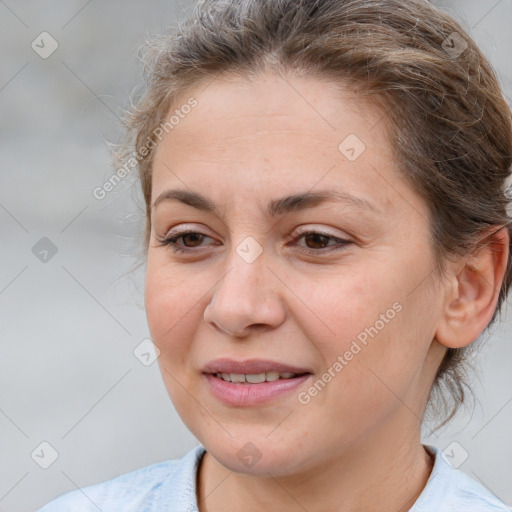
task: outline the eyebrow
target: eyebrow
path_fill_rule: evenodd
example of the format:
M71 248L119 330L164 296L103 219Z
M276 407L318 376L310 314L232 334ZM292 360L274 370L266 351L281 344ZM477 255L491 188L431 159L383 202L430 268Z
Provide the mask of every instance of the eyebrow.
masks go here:
M345 192L326 190L327 191L308 192L296 194L272 200L268 203L266 211L268 216L274 217L311 208L326 202L336 202L355 207L360 210L368 210L381 216L384 213L372 203L367 200ZM210 199L197 192L177 189L163 191L154 202L151 208L154 208L164 201L176 200L200 210L210 212L220 217L220 210L217 204Z

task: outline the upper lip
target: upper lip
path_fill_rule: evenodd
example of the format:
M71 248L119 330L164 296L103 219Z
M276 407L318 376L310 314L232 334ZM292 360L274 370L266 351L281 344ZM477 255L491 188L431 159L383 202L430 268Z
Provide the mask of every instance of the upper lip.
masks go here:
M203 372L213 374L220 373L243 374L257 374L275 371L279 373L288 372L296 374L300 374L311 373L308 369L294 366L276 361L260 359L253 359L242 361L238 361L227 358L220 358L209 362L203 367Z

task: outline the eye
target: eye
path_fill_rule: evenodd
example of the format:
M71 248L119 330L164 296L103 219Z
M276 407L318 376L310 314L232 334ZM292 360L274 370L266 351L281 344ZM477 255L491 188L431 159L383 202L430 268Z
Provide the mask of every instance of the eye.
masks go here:
M350 240L343 239L321 231L315 230L307 230L302 232L295 238L294 242L303 238L314 247L309 247L299 246L299 252L310 254L314 254L330 252L344 249L348 245L352 243ZM180 253L195 252L194 247L201 247L201 242L206 238L211 238L203 233L190 230L174 233L172 231L164 238L156 236L158 242L158 246L169 246L174 253ZM329 246L329 241L335 241L334 247ZM184 244L178 244L178 239L183 239Z
M158 246L169 246L173 252L178 253L190 252L192 248L200 246L194 244L199 244L204 238L211 238L199 232L188 230L173 235L172 231L165 237L162 238L157 236L156 237L159 243ZM182 238L185 242L185 245L178 244L177 241ZM187 245L186 239L193 244L191 246Z
M311 254L317 253L322 253L341 250L353 242L348 240L333 236L332 234L327 233L316 230L306 230L298 234L300 235L293 241L296 241L302 239L314 247L309 247L299 246L299 252ZM329 246L329 241L333 241L336 243Z

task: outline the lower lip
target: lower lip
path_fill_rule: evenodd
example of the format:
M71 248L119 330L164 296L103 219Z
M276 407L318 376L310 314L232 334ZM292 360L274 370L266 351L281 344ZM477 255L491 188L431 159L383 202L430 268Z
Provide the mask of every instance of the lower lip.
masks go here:
M296 389L313 375L309 374L303 375L302 376L288 379L279 379L271 382L267 381L255 384L243 383L234 383L226 381L211 374L204 374L210 390L214 396L225 404L237 406L247 406L261 404L272 400Z

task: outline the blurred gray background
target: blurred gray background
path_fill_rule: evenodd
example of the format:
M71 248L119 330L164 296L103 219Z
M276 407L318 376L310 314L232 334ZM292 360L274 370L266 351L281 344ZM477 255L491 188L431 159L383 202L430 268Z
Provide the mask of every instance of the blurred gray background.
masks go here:
M0 80L1 129L0 220L2 248L0 272L0 337L2 345L0 364L0 512L30 512L63 492L98 482L158 461L179 457L198 444L175 412L161 380L156 362L146 367L132 352L149 335L143 305L144 267L129 272L136 262L134 238L143 227L140 217L140 195L128 178L100 201L91 193L113 173L105 140L115 141L118 133L118 118L133 88L140 83L140 66L135 53L146 37L164 32L193 7L193 2L150 1L49 0L44 2L0 0L1 67ZM483 483L508 504L512 504L512 333L509 309L478 359L480 369L472 382L479 403L473 414L461 415L446 428L422 440L455 455L458 467ZM452 13L474 37L495 66L509 99L512 95L512 73L510 57L512 49L512 0L434 2Z

